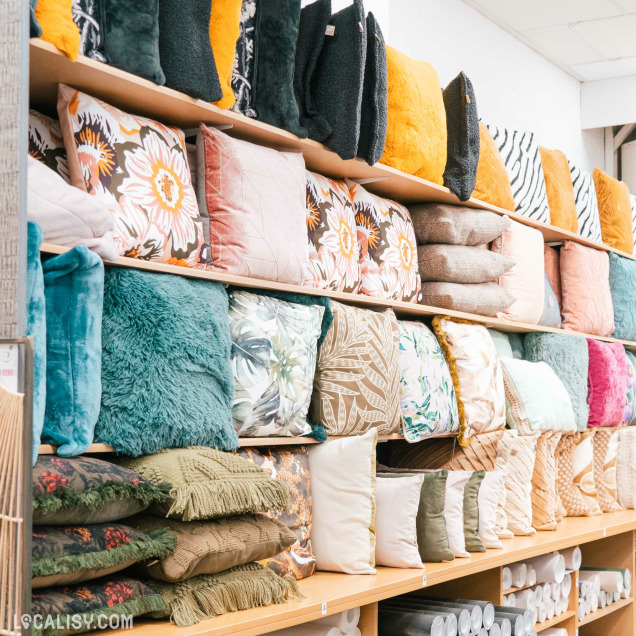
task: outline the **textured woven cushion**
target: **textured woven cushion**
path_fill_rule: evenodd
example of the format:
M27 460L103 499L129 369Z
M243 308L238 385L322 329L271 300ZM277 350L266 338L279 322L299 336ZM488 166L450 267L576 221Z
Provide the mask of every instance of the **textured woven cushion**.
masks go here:
M508 523L507 528L516 535L526 535L535 534L535 530L532 526L532 483L537 447L538 434L523 436L516 435L516 431L505 431L504 436L511 439L510 453L505 481L506 493L505 510Z
M593 178L591 174L582 170L568 159L575 198L578 226L578 233L583 237L601 243L602 241L598 202Z
M494 316L512 305L516 298L498 284L493 282L474 284L469 284L442 282L424 282L422 286L422 304L431 307L476 314L487 316Z
M622 509L616 499L616 466L618 442L618 431L600 428L595 431L593 440L594 466L594 481L598 502L602 512L614 512Z
M634 252L634 240L632 232L631 204L628 186L623 182L611 177L596 167L593 174L597 197L602 237L605 244L630 254Z
M588 403L590 411L588 426L618 426L622 421L626 403L627 383L627 363L623 346L620 342L607 343L587 338L589 357L588 380Z
M549 206L551 224L566 230L577 233L578 227L576 205L568 161L564 153L558 150L552 150L539 146L541 161L544 173L546 189Z
M636 261L619 256L614 253L609 253L609 281L613 307L615 328L612 337L628 340L636 340L636 303L633 296L636 285Z
M56 172L66 181L70 183L70 176L66 151L59 122L34 110L29 110L28 144L28 154Z
M537 450L532 481L532 526L537 530L557 530L557 525L556 517L557 513L556 476L556 449L561 436L560 432L547 431L541 434L537 440Z
M594 500L584 497L582 491L574 482L575 475L574 460L574 454L581 437L581 432L571 434L563 434L557 448L557 492L564 507L567 516L589 516L595 513L597 508ZM582 475L585 465L578 467L578 473ZM580 463L584 463L583 452L579 456ZM591 456L589 465L593 469ZM593 471L591 474L593 479Z
M575 485L579 490L583 499L589 507L592 515L601 514L602 511L599 505L594 474L594 444L595 430L586 430L580 434L573 455L573 480Z
M629 427L620 429L616 433L618 437L616 460L616 478L615 478L618 503L626 509L636 509L636 427Z

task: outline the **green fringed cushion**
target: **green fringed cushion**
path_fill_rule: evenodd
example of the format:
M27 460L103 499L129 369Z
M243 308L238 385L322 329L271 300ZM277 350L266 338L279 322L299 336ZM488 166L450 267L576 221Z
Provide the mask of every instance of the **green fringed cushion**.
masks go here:
M289 577L281 578L271 570L257 563L249 563L218 574L199 576L176 584L153 582L152 587L160 593L166 605L166 610L153 613L154 618L169 617L179 627L186 627L200 621L230 612L284 603L290 598L302 599L295 581Z
M32 534L32 588L38 588L74 584L113 574L139 561L164 558L174 551L177 541L176 536L164 527L158 527L147 534L127 526L119 524L90 525L65 527L55 526L34 526Z

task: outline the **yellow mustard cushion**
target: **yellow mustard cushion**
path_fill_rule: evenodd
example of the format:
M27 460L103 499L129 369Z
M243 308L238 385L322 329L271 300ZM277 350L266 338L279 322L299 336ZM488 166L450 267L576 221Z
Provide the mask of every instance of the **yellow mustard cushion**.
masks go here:
M72 16L72 0L38 0L35 11L36 18L42 29L42 39L52 44L74 61L78 58L80 42L79 28L74 22Z
M566 155L558 150L552 150L539 146L544 174L551 221L551 225L576 233L578 229L578 222L575 197L569 166Z
M630 197L629 189L625 183L611 177L596 167L593 172L593 177L597 196L602 237L603 243L632 255L634 249L634 243L631 224L632 223Z
M425 61L416 61L387 45L388 93L388 118L385 148L381 163L441 185L447 157L447 139L446 116L439 78L434 68Z
M476 185L472 197L510 211L514 212L516 208L509 178L502 156L493 138L486 125L480 121L479 125L480 135L480 153L477 171Z
M235 102L235 96L231 86L231 80L237 40L240 32L240 20L242 0L215 0L212 3L209 33L218 75L223 93L223 98L215 104L219 107L225 109L231 108Z

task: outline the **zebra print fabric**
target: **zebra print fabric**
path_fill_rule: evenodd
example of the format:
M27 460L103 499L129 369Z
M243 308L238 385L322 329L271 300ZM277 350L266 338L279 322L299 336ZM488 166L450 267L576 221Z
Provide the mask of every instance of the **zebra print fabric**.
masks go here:
M634 239L634 243L635 247L634 253L636 254L636 196L631 194L630 193L630 198L632 218L632 231Z
M533 133L520 131L514 131L488 125L489 129L505 163L511 185L516 208L516 212L537 221L550 224L550 217L543 169L538 145L535 141Z
M597 197L593 178L591 174L582 170L568 159L574 191L578 221L578 234L584 237L602 244L602 238Z

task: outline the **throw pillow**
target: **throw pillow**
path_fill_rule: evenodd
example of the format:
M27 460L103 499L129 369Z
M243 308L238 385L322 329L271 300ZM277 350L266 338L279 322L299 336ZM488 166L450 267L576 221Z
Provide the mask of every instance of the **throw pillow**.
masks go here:
M313 512L312 545L319 569L354 574L375 574L376 453L377 431L373 429L362 435L328 441L309 450L309 465L312 478Z
M582 170L571 161L568 160L575 198L577 214L578 233L583 237L601 243L602 238L598 203L594 181L591 174Z
M557 448L556 456L557 460L557 492L561 500L567 516L589 516L596 513L595 501L584 497L582 492L574 482L575 477L574 458L575 449L581 437L581 432L571 434L563 434ZM579 470L580 473L586 466L582 466Z
M139 561L165 558L172 552L177 544L175 537L166 530L166 522L158 524L147 534L126 525L114 524L87 525L63 527L49 526L34 526L32 534L32 588L38 588L74 584L105 576L109 576L126 568Z
M581 245L571 241L565 241L560 250L560 268L562 284L562 302L563 328L604 337L610 335L614 329L614 313L609 278L609 260L608 253Z
M478 498L479 537L486 549L502 549L503 545L495 532L495 528L497 524L497 509L501 491L505 489L505 475L504 471L497 470L495 471L485 471L484 478L479 489Z
M236 51L232 71L231 86L235 96L235 102L231 109L248 117L255 118L257 114L253 107L254 56L255 48L256 0L242 0L239 34L236 44Z
M80 36L78 26L74 23L72 13L72 0L38 0L35 10L35 17L41 28L42 32L41 38L45 41L51 43L73 61L77 60L80 47Z
M600 221L603 243L629 254L634 252L634 242L632 230L631 204L628 186L623 182L611 177L596 167L593 173L594 181L598 203Z
M455 558L467 558L471 556L466 549L464 529L464 492L472 473L468 471L457 471L449 470L447 476L445 493L444 514L444 518L448 540L448 545Z
M234 385L232 415L234 427L239 435L245 437L298 436L311 434L311 427L307 420L316 365L317 341L320 336L324 307L306 306L244 291L231 291L229 303L229 328L232 341L231 363Z
M437 339L425 325L419 322L398 321L399 333L400 401L401 406L404 438L410 442L415 442L438 435L446 435L457 432L459 428L459 418L456 395L450 372Z
M116 452L133 456L154 453L164 448L203 444L227 450L236 448L238 441L231 418L233 384L230 360L231 342L228 321L228 296L220 284L121 268L106 270L102 332L102 403L95 433L97 441L113 446ZM145 355L131 357L131 344Z
M615 480L616 486L617 500L620 505L627 509L636 509L636 427L628 427L620 429L616 432L618 438L616 460L616 476Z
M522 224L513 220L509 227L492 243L492 251L511 258L515 260L515 265L498 279L499 284L516 299L512 305L496 315L500 318L537 325L543 313L545 284L544 269L544 245L543 236L539 230Z
M423 61L415 61L392 47L387 45L388 93L388 117L385 149L381 159L383 164L441 185L447 157L447 140L446 117L442 93L437 73L431 65Z
M532 526L537 530L557 530L557 503L556 482L557 474L556 449L561 436L561 432L548 431L541 434L537 439L537 449L532 480L532 492L531 496L532 506Z
M446 115L447 135L447 158L443 178L445 186L462 201L467 201L475 189L480 151L479 121L475 94L470 79L462 72L453 79L443 91L443 97Z
M188 521L221 517L247 513L264 512L274 509L287 510L290 506L290 493L285 484L270 477L263 469L241 457L212 448L194 447L185 449L166 450L139 458L118 458L117 463L125 468L134 470L154 484L171 483L170 496L165 502L154 505L150 512L159 516Z
M559 302L551 284L547 272L544 275L544 308L538 324L542 326L557 328L561 326L561 316L559 306Z
M488 331L500 359L506 358L514 358L513 353L509 338L509 334L492 329L489 328Z
M635 246L635 252L636 250L636 196L630 193L630 200L632 216L632 234L634 238Z
M616 499L616 459L618 439L618 431L598 428L595 432L593 438L593 472L594 484L597 495L597 500L603 513L622 510Z
M355 183L347 180L354 207L360 251L361 283L360 292L373 297L394 299L409 302L418 302L421 296L421 284L417 259L416 242L412 223L408 210L397 202L374 195Z
M532 481L537 450L537 444L538 432L525 436L517 435L515 431L504 431L504 437L510 438L510 452L505 481L506 494L505 501L505 510L507 521L507 529L515 535L533 535L537 532L532 526L533 517L532 498Z
M562 307L562 290L559 255L559 250L546 244L544 246L544 268L554 294L555 294L559 312L560 314Z
M623 345L618 342L608 343L587 338L589 357L588 380L588 397L589 415L588 426L595 427L617 426L621 423L626 403L627 383L627 363Z
M580 434L573 455L573 481L575 486L579 489L582 498L591 510L590 515L603 514L599 505L594 476L594 442L595 430L587 430Z
M625 353L627 365L627 384L626 403L623 418L622 425L632 425L636 424L636 356L629 350L625 350Z
M105 461L90 457L60 458L53 456L40 456L33 469L33 523L40 525L65 525L112 522L125 518L143 510L153 503L166 501L170 485L160 481L155 484L132 471Z
M510 130L500 127L489 125L489 130L503 158L510 181L516 212L541 223L550 224L550 216L545 181L540 152L533 133L529 132Z
M474 435L495 430L505 427L505 400L502 370L494 345L485 327L448 317L434 316L433 327L447 361L454 384L457 398L460 422L459 444L466 447Z
M29 5L29 27L30 33L29 37L33 37L37 38L42 35L42 29L39 24L35 15L35 8L37 4L37 0L30 0Z
M319 351L310 410L311 421L322 424L331 435L355 435L376 427L380 435L397 432L400 426L399 363L399 333L397 321L391 309L378 312L332 302L334 320Z
M464 488L463 505L463 515L465 542L466 550L470 553L476 553L485 552L486 548L480 536L480 527L479 495L485 476L485 470L479 470L472 473Z
M619 256L611 251L609 255L609 283L613 307L615 328L612 334L613 337L628 340L636 340L636 308L632 297L633 291L636 287L636 261Z
M197 140L197 166L199 189L199 203L210 218L211 269L233 274L301 285L309 256L306 222L306 174L303 156L299 153L283 152L234 138L202 124Z
M90 58L103 63L107 63L108 61L103 52L103 30L105 9L102 3L94 2L91 0L72 0L72 14L73 20L78 27L80 35L80 42L79 53Z
M309 287L356 293L360 284L360 249L357 237L357 229L354 209L347 185L342 181L333 180L307 170L306 207L306 221L309 250L309 258L303 279L303 285Z
M552 150L539 146L541 160L544 176L550 215L550 221L552 225L574 233L578 232L578 226L576 204L570 171L566 155L558 150Z
M59 84L58 111L67 151L72 183L107 204L113 215L117 235L121 241L121 253L125 256L188 266L192 266L205 260L203 233L195 194L192 188L185 150L185 139L182 130L167 127L147 118L133 116L67 86Z
M474 284L439 282L426 282L421 285L422 293L421 304L429 307L462 312L487 316L494 316L510 307L515 301L515 297L495 282Z
M59 122L34 110L29 110L28 145L28 155L32 157L56 172L69 184L70 176L67 155Z
M223 97L215 103L219 108L228 109L234 105L235 99L231 84L234 61L236 52L237 40L240 34L240 27L242 0L217 0L212 2L209 26L209 36L219 81Z

